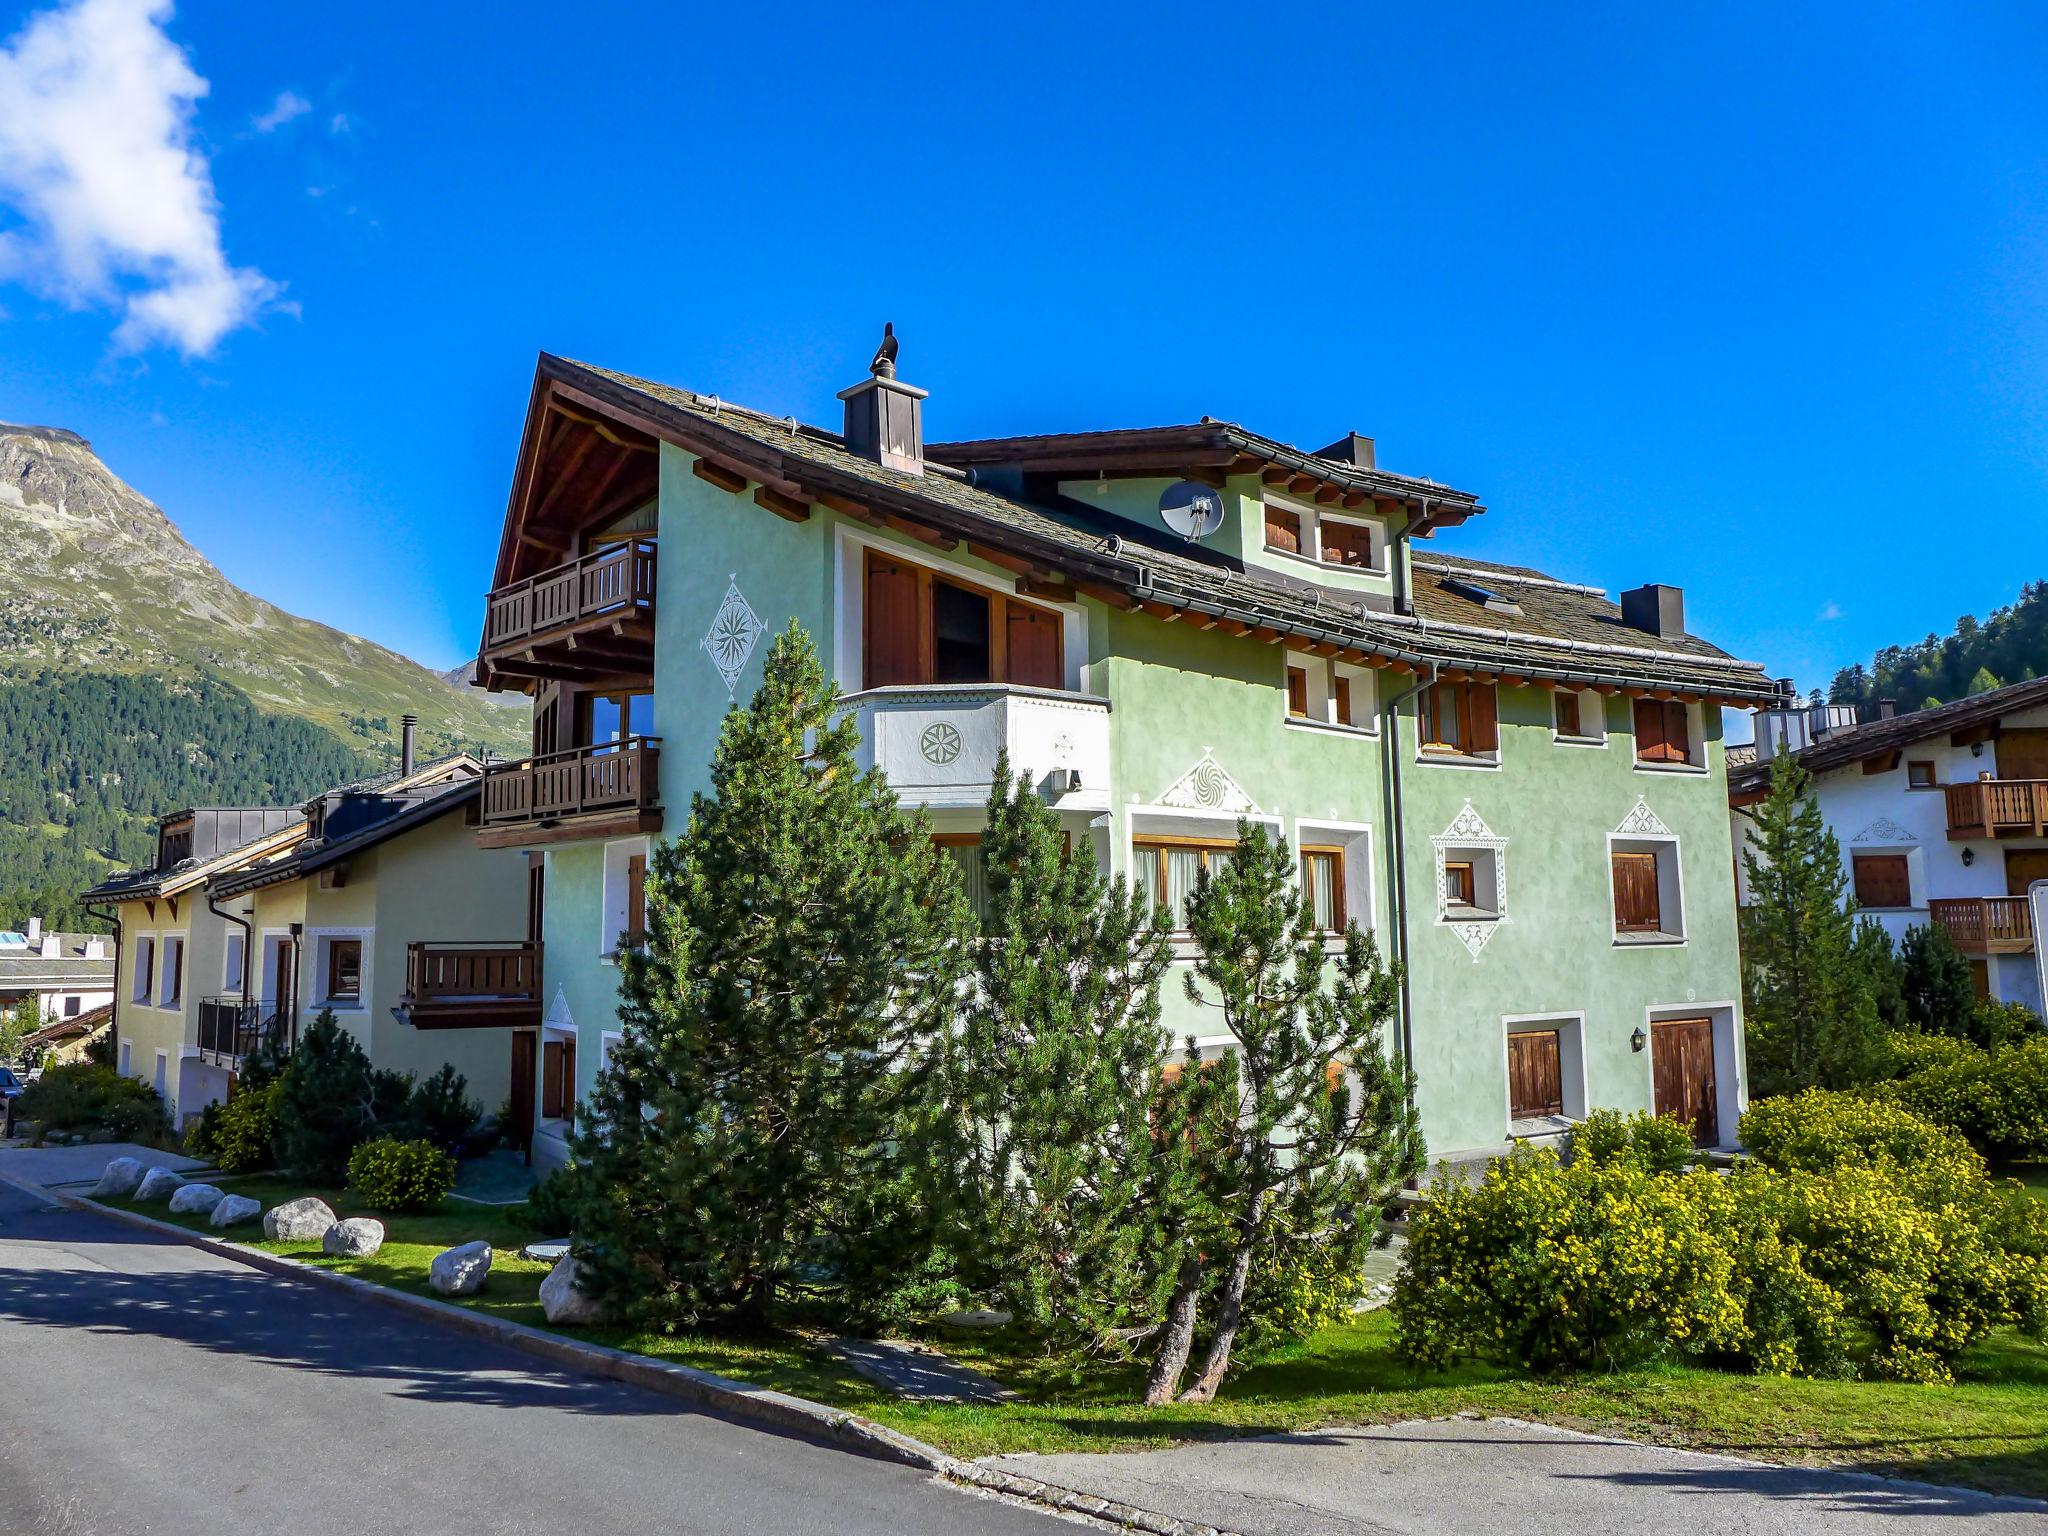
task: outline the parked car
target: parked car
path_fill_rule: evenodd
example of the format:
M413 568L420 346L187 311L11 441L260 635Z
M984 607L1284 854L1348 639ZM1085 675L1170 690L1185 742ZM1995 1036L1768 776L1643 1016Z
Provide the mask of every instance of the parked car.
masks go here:
M0 1065L0 1100L11 1101L21 1095L27 1085L25 1080L14 1069Z

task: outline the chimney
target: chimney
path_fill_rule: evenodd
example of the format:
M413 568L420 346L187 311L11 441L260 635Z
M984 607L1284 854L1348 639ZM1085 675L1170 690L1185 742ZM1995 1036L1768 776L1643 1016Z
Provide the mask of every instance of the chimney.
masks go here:
M104 938L95 935L87 938L84 947L83 958L90 961L96 961L106 958Z
M408 777L415 771L417 717L409 713L401 717L401 774Z
M928 392L895 380L897 345L892 324L885 324L884 338L871 364L871 378L838 394L845 404L844 439L848 452L910 475L923 475L922 403Z
M1894 718L1896 713L1896 701L1887 699L1876 700L1876 718L1880 721L1888 720Z
M27 921L26 936L31 945L39 944L42 934L42 919L38 916L30 916Z
M1682 589L1670 586L1650 584L1621 594L1622 621L1629 626L1661 638L1677 638L1685 634Z
M1328 446L1316 451L1315 457L1350 464L1357 468L1376 469L1375 443L1372 438L1352 432Z
M60 936L54 932L42 936L39 953L41 959L61 959L62 947Z

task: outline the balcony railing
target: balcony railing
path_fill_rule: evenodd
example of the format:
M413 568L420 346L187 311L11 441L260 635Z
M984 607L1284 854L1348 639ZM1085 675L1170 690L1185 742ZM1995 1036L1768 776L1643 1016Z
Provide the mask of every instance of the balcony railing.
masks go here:
M230 998L211 998L200 1001L198 1020L198 1047L203 1060L233 1070L265 1043L283 1045L288 1021L276 1004Z
M398 1003L417 1027L441 1023L493 1023L514 1025L539 1021L542 946L529 942L444 943L420 941L408 944L405 992Z
M659 738L633 737L619 743L576 749L487 767L482 786L482 822L485 828L522 826L612 812L648 812L658 808Z
M2034 942L2028 897L2006 896L2000 897L1937 899L1929 901L1930 917L1947 930L1957 949L1973 955L2013 954L2031 952Z
M1109 704L1106 700L1066 691L1007 684L892 685L842 697L841 705L858 712L862 737L861 764L880 768L904 803L938 807L977 808L985 805L999 757L1007 752L1012 772L1025 774L1049 801L1062 810L1107 810L1110 760Z
M1945 786L1948 833L1951 840L1987 839L2019 835L2038 837L2048 835L2048 780L2004 780L1984 778Z
M638 538L554 568L492 592L489 596L485 640L487 650L626 616L651 615L655 599L656 543Z

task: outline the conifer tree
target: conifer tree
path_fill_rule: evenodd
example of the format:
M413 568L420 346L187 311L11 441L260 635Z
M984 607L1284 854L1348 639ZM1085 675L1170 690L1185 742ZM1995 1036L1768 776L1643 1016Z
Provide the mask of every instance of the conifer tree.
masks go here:
M933 1160L955 1247L975 1288L993 1291L1020 1321L1057 1348L1115 1349L1120 1331L1154 1320L1165 1300L1157 1256L1158 1219L1170 1213L1172 1186L1159 1162L1152 1119L1166 1044L1157 994L1172 952L1142 891L1102 879L1091 851L1069 849L1058 818L1022 776L1012 784L1007 754L999 760L981 842L986 898L975 995L950 1046L932 1121L950 1154Z
M1231 1039L1224 1079L1235 1087L1234 1133L1206 1151L1218 1164L1208 1175L1220 1236L1212 1247L1219 1270L1207 1359L1181 1402L1209 1402L1221 1385L1246 1314L1252 1270L1281 1243L1325 1245L1341 1263L1356 1265L1375 1236L1378 1214L1424 1163L1410 1070L1390 1058L1382 1032L1398 1011L1398 972L1382 963L1375 940L1349 922L1335 963L1297 883L1294 856L1285 840L1240 822L1237 844L1219 871L1200 880L1187 902L1186 924L1201 952L1186 980L1190 1000L1215 1006ZM1192 1290L1202 1266L1185 1254L1172 1310L1147 1387L1148 1404L1171 1397L1187 1354Z
M904 1247L905 1117L957 1005L969 925L959 886L920 818L905 818L881 775L856 769L857 723L844 712L808 638L794 622L769 650L763 682L748 705L727 713L712 762L710 793L695 795L686 831L656 852L646 889L647 947L622 952L622 1035L596 1085L574 1141L576 1229L594 1273L588 1288L630 1316L663 1325L713 1318L756 1327L802 1283L851 1308L887 1284Z
M1758 1094L1791 1093L1810 1087L1844 1088L1872 1075L1882 1047L1882 1026L1868 966L1856 956L1854 905L1848 894L1838 841L1823 819L1806 770L1788 753L1773 757L1769 797L1759 805L1742 854L1750 901L1740 915L1748 1056L1753 1087Z
M279 1088L277 1151L280 1164L300 1178L316 1183L338 1185L345 1179L349 1154L374 1133L373 1078L368 1056L353 1036L339 1026L331 1009L323 1008L289 1053Z
M1932 923L1909 928L1900 947L1905 1012L1911 1024L1924 1031L1967 1039L1973 1035L1977 1001L1975 981L1969 959L1958 950L1946 928Z

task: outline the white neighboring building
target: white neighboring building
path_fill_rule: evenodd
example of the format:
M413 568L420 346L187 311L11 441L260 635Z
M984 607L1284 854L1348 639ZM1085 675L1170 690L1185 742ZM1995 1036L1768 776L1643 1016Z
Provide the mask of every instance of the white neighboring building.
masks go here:
M27 930L0 930L0 1013L9 1010L24 996L36 995L44 1020L53 1022L77 1017L112 1002L114 987L114 946L112 938L90 934L65 934L44 929L40 919L31 918Z
M1974 966L1981 995L2043 1009L2035 930L2026 899L2030 883L2048 879L2048 680L2039 678L1934 708L1857 723L1852 712L1836 705L1756 714L1756 757L1740 767L1730 754L1729 779L1740 902L1748 899L1739 853L1748 845L1752 808L1768 791L1771 756L1793 750L1812 776L1822 814L1838 840L1858 902L1898 941L1912 926L1940 922Z

